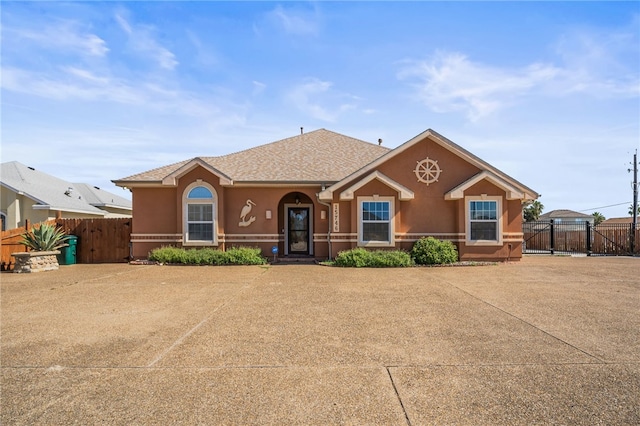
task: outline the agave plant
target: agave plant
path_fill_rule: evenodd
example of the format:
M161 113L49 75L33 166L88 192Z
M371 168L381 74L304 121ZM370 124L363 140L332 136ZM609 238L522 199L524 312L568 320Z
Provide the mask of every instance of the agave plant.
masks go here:
M64 246L69 238L65 233L63 229L51 224L44 223L37 227L33 227L30 232L23 234L20 243L35 251L50 251L55 250Z

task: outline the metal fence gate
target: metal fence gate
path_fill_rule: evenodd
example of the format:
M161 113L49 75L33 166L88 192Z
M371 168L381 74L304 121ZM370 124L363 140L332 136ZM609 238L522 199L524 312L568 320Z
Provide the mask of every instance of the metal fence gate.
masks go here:
M523 247L523 253L530 254L540 253L545 254L572 254L601 255L640 255L640 226L636 225L635 231L632 224L602 224L595 226L588 222L578 222L570 223L547 221L523 222L523 229L524 238Z

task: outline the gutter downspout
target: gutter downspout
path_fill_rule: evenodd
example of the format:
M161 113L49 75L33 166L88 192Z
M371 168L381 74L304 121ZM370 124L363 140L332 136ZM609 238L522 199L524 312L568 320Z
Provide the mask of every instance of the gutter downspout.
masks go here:
M332 215L332 211L331 204L329 203L324 202L319 199L319 193L316 193L316 197L319 204L326 206L328 209L328 228L327 232L328 250L328 260L332 259L331 243Z

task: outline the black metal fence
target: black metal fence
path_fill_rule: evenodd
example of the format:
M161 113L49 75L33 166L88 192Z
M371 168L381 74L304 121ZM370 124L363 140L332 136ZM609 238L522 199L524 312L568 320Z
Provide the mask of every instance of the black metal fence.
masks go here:
M538 253L549 254L564 253L568 254L605 255L624 255L629 256L640 255L640 226L636 225L635 231L632 224L600 224L595 226L588 222L555 222L551 220L547 221L523 222L524 241L523 246L523 252L529 254Z

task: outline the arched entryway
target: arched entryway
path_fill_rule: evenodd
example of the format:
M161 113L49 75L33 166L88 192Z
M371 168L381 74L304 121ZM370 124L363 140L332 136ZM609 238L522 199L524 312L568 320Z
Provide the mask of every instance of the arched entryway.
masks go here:
M284 245L282 253L286 256L314 256L313 241L313 202L310 197L303 193L299 192L291 192L286 195L280 200L278 210L279 222L279 226L284 235Z

